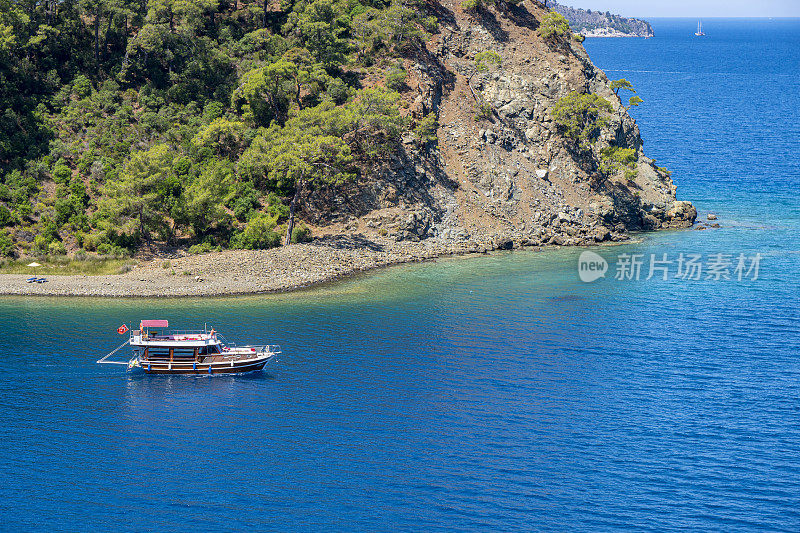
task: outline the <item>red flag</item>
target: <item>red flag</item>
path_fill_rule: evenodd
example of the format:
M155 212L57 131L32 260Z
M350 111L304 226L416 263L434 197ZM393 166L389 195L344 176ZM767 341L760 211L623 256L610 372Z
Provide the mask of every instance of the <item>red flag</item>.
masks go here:
M117 329L117 332L121 335L125 334L128 331L128 327L124 324Z

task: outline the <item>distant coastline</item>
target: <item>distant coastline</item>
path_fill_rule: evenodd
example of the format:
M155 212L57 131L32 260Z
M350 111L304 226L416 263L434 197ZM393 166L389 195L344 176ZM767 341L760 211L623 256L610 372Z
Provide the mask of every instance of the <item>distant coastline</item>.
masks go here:
M586 37L603 37L607 38L628 37L651 37L655 35L649 22L640 19L623 17L609 12L594 11L562 5L555 2L549 2L548 6L565 17L574 31Z
M651 36L645 36L639 35L620 32L612 29L597 29L589 31L585 30L581 32L581 35L588 38L629 38L644 37L646 38Z

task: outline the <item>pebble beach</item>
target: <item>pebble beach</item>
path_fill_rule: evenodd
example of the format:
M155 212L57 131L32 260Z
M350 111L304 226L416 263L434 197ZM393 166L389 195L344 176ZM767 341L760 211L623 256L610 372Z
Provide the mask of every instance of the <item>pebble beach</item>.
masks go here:
M48 283L25 283L29 275L15 274L0 274L0 295L11 295L121 297L169 297L233 295L288 291L338 279L352 274L395 264L423 261L446 255L457 255L486 252L498 248L509 248L514 245L509 241L498 241L477 242L473 240L460 242L429 239L420 242L383 240L370 240L357 236L338 236L267 250L232 250L172 258L158 258L142 262L128 272L112 275L46 275Z

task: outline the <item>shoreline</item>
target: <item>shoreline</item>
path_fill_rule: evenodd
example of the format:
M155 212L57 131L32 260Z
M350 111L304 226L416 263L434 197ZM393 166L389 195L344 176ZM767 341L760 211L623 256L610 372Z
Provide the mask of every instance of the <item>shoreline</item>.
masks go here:
M510 241L506 239L479 241L441 241L428 239L419 242L383 240L369 240L360 236L340 236L320 238L312 242L265 250L230 250L172 258L155 258L143 263L127 273L107 275L52 275L41 273L49 282L41 284L26 284L27 274L0 274L0 296L85 297L120 298L173 298L235 296L288 292L314 288L366 272L395 265L428 261L442 257L480 255L496 250L527 249L535 252L552 246L547 244ZM572 246L601 245L596 242L581 241L568 244Z

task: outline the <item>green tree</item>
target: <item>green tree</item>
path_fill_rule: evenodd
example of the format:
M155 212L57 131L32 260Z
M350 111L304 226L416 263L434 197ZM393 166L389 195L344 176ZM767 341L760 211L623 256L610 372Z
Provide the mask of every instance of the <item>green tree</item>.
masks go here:
M394 0L388 8L389 9L382 10L380 18L382 22L388 44L402 53L408 50L422 48L422 40L427 34L421 26L422 22L419 13L404 6L401 2Z
M272 119L285 120L291 101L295 94L298 69L296 64L281 58L267 66L253 69L247 72L242 78L238 88L233 92L232 103L237 109L242 110L242 104L246 103L257 124L267 126Z
M629 105L625 107L626 111L629 111L632 107L636 107L643 103L643 99L642 99L637 95L635 95L629 98Z
M244 146L244 136L246 128L245 123L238 121L231 121L224 118L217 118L208 125L200 129L196 135L192 138L192 143L196 148L205 147L209 148L218 155L225 157L235 157L239 155Z
M301 0L295 6L289 16L284 30L294 35L314 56L317 61L329 66L343 63L346 55L349 51L349 43L345 37L350 28L350 20L347 14L349 10L345 1L341 0L317 0L307 1Z
M611 82L610 87L617 97L622 98L618 95L622 89L636 94L636 91L633 87L632 83L623 78L624 79L615 80ZM637 95L635 94L629 98L627 106L623 105L621 107L628 111L633 107L640 105L644 101Z
M257 137L242 157L240 164L244 166L250 174L263 174L267 180L285 187L292 187L294 192L290 205L285 241L287 245L291 242L291 238L297 206L302 194L308 187L323 183L332 184L341 183L355 176L350 169L352 158L350 149L341 137L326 135L319 131L315 131L304 128L302 120L292 119L283 128L274 125Z
M437 140L438 118L435 112L429 113L419 120L414 130L414 132L418 140L422 144L426 144L430 142L436 142Z
M376 157L388 151L400 137L401 132L408 126L408 119L402 116L399 110L400 94L378 87L359 91L352 102L346 106L347 116L351 125L346 138L353 147L368 157Z
M605 115L613 110L610 102L595 94L588 94L572 91L567 96L560 98L553 107L551 114L557 126L564 136L577 142L578 146L584 149L589 148L592 140L603 127L607 126L609 120Z
M146 151L134 153L123 168L118 179L108 185L108 198L104 206L111 216L117 220L127 219L133 221L135 230L147 240L151 239L152 232L163 230L167 227L167 217L171 208L174 204L175 192L171 187L164 187L164 183L169 183L175 178L172 172L173 162L173 151L167 144L159 144Z
M611 90L619 97L620 90L627 90L635 93L636 92L633 87L632 83L625 78L617 80L613 80L610 85Z
M186 188L184 192L184 203L183 207L185 220L190 224L196 236L203 236L214 226L218 227L226 225L230 218L224 206L230 200L231 188L233 184L235 175L233 166L228 160L218 160L214 159L208 163L198 177L193 180Z
M635 150L628 148L624 148L613 146L609 146L602 151L600 156L601 164L601 170L606 174L610 176L615 174L623 169L626 179L634 179L638 174L636 167L638 156Z
M9 209L5 206L0 204L0 227L4 227L13 224L13 217Z
M537 30L538 35L547 41L552 43L557 41L563 36L572 34L567 19L560 14L554 11L549 12L543 17Z
M112 254L154 238L174 239L183 232L221 242L262 210L281 223L301 206L304 194L320 183L344 179L395 150L411 121L403 115L401 97L393 89L403 89L403 58L418 59L428 34L438 25L421 0L284 0L279 12L262 0L0 0L0 206L0 223L8 227L12 241L22 226L40 232L38 251L48 253L51 243L61 240ZM386 89L364 81L361 65L395 65L387 74ZM419 119L414 130L421 143L435 140L436 116L432 113ZM300 195L291 210L286 204L296 192ZM267 222L261 219L250 232L250 237Z

